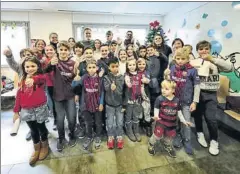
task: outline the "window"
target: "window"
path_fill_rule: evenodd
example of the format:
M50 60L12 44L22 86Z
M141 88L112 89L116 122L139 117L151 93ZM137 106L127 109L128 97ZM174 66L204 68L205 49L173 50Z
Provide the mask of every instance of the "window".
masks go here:
M85 24L73 24L74 31L74 35L77 41L79 41L83 40L83 30L88 27L91 28L92 32L92 39L99 39L103 42L106 42L106 32L110 30L113 32L113 38L115 41L118 37L124 40L126 35L126 32L130 30L133 32L133 37L140 42L141 45L144 44L146 35L147 35L148 30L148 26L146 25L121 25L117 26L117 25L114 26L106 24L102 25L103 24L95 24L91 25Z
M1 25L1 66L8 66L5 56L3 55L3 51L8 45L11 49L14 57L17 62L20 60L20 56L19 54L21 49L28 47L29 43L29 35L28 22L2 22Z

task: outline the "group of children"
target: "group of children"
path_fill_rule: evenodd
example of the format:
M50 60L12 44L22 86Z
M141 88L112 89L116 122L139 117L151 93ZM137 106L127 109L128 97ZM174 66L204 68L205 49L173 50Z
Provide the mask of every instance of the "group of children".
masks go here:
M119 149L124 148L124 130L129 139L134 142L141 142L140 125L144 127L149 138L148 151L151 155L155 154L156 141L161 140L164 148L172 158L177 156L173 146L178 147L182 144L187 154L193 155L193 148L191 144L191 114L194 118L198 142L204 147L209 147L204 137L202 123L202 114L204 115L210 133L210 145L209 150L210 154L215 155L219 154L218 133L216 114L217 105L216 94L219 83L219 71L232 71L232 65L220 59L214 58L210 55L211 45L208 41L200 41L196 47L199 57L190 59L192 54L188 47L184 47L182 40L178 38L173 41L172 63L168 61L170 56L165 55L167 50L160 50L158 45L139 46L137 57L133 56L135 51L133 45L129 45L126 49L117 49L119 43L109 44L100 44L99 49L101 55L99 59L93 56L96 50L90 47L85 47L79 42L75 43L74 50L75 56L70 56L71 48L68 42L62 41L57 44L57 51L52 44L42 46L45 53L42 57L29 49L25 49L20 53L21 63L9 63L14 70L21 74L21 78L14 108L14 120L20 117L22 121L26 121L30 129L34 146L34 152L30 160L30 165L35 164L37 160L42 160L46 158L49 152L48 137L48 131L45 125L49 112L48 100L52 102L51 110L55 119L56 128L58 132L57 150L62 151L66 143L64 125L65 116L67 118L69 130L69 139L68 144L72 147L76 145L76 137L84 138L83 149L89 149L93 141L96 149L100 148L103 130L106 129L108 138L107 147L114 150L115 146ZM9 61L14 60L10 48L3 51ZM160 36L163 41L162 36L156 35L156 42ZM76 113L76 105L79 105L79 109ZM79 128L76 123L78 118Z

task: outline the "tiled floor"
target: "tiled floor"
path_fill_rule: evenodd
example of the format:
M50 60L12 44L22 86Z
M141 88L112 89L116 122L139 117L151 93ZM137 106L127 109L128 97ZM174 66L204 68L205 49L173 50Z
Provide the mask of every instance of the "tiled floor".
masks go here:
M51 152L47 159L41 162L39 162L33 167L29 166L28 161L33 149L31 141L27 142L24 137L29 130L25 122L22 123L17 136L13 137L9 135L12 125L12 111L5 111L1 113L1 173L4 174L8 173L11 174L49 174L53 173L60 174L115 174L119 173L144 174L226 174L237 174L240 170L240 141L230 137L220 130L220 143L221 153L216 157L211 156L206 149L202 148L196 141L193 133L193 142L195 150L195 155L191 157L185 154L183 149L177 152L177 158L174 159L167 156L168 155L159 148L157 153L154 157L149 155L147 149L147 139L144 135L141 143L134 143L125 138L125 148L121 150L108 150L106 147L106 141L103 142L101 149L98 150L92 149L92 153L82 150L82 140L79 140L78 144L73 148L67 147L62 153L56 152L56 141L57 133L52 130L52 121L46 124L51 133L49 139Z

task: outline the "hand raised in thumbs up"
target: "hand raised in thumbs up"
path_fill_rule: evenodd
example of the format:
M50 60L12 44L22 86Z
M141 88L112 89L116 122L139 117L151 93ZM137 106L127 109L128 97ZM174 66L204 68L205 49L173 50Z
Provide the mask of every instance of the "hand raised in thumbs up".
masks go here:
M111 85L111 89L113 92L116 88L115 81L113 81Z

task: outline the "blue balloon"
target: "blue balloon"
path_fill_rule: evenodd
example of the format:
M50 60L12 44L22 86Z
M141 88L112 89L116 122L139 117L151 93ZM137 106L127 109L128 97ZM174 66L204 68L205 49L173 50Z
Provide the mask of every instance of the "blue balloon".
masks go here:
M222 46L221 43L215 40L213 41L210 42L212 47L211 52L212 53L213 53L217 52L219 55L222 50Z
M214 29L210 29L208 32L208 36L211 37L213 37L215 33L215 30Z
M229 23L227 22L229 21L226 20L222 21L221 25L224 27L225 26Z
M228 39L230 39L232 37L232 33L230 32L228 33L224 36Z

